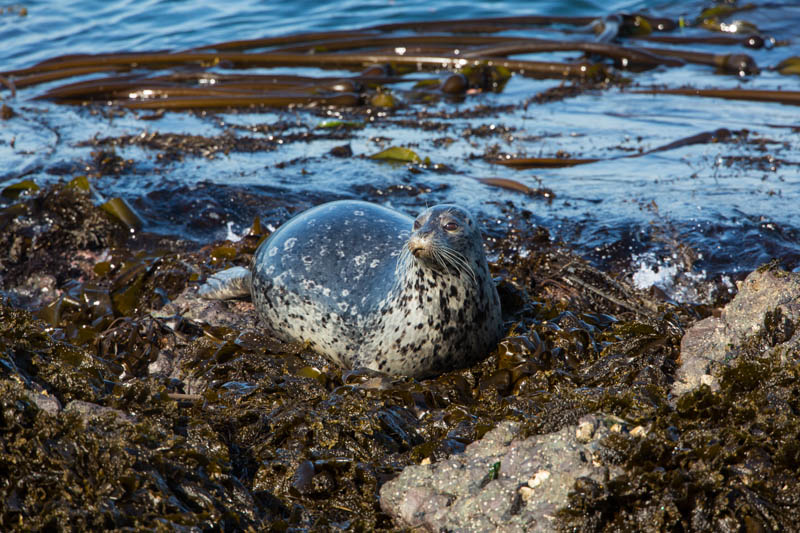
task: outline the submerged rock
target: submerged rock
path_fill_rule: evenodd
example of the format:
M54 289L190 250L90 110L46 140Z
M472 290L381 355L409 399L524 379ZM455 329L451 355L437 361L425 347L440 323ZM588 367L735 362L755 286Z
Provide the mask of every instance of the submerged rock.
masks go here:
M739 293L723 310L719 317L712 316L700 321L687 331L681 342L681 364L676 373L676 379L671 392L677 396L695 389L701 385L709 385L713 391L719 389L719 371L737 358L745 344L756 341L764 343L763 353L778 356L784 363L783 356L800 347L800 337L794 325L800 314L800 274L787 272L768 266L755 271L739 284Z

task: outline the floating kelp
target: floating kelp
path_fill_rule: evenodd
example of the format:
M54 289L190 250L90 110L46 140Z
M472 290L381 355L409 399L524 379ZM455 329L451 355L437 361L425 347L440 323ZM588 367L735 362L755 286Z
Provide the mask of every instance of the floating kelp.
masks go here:
M715 54L668 48L637 47L625 43L626 39L665 38L679 26L675 21L638 14L609 16L605 18L529 16L391 24L346 31L322 32L218 43L181 51L134 52L67 55L49 59L27 68L0 73L11 90L78 76L113 73L112 77L96 78L55 87L37 97L64 103L107 102L131 109L173 110L307 106L357 107L366 105L394 109L403 90L391 95L379 89L386 84L402 83L408 74L429 71L462 72L466 77L451 77L442 82L426 79L447 95L464 95L487 90L500 90L511 75L578 80L588 85L623 80L605 64L608 59L619 69L641 70L658 67L677 68L687 63L713 66L721 72L745 76L760 72L752 57L741 53ZM306 68L364 70L365 75L335 80L325 77L222 74L214 73L218 68L233 69ZM528 38L500 33L512 29L555 25L588 28L598 32L596 40L561 40ZM585 55L565 62L519 59L513 56L574 51ZM757 34L742 38L704 37L713 44L760 46L766 41ZM497 68L508 73L489 83L466 72ZM707 25L733 12L701 17L698 24ZM187 67L203 70L200 74L178 72ZM675 35L673 42L692 43L690 39ZM411 96L410 100L426 101L430 98Z
M684 45L689 44L731 45L733 46L740 45L755 49L759 49L765 46L771 46L775 43L770 39L766 39L760 35L757 34L753 35L742 36L724 35L702 36L662 35L657 35L637 36L637 38L655 42Z
M502 158L491 161L501 165L519 169L538 168L554 168L575 166L597 162L600 159L588 158L552 157L538 157L534 158Z
M655 89L636 90L632 90L631 93L650 94L667 94L693 96L739 100L771 102L793 105L800 105L800 91L774 90L734 89L705 89L683 88L653 88Z
M780 62L775 68L777 70L782 74L800 74L800 57L790 57Z
M532 196L541 196L551 202L555 197L555 193L551 190L546 188L541 188L533 189L524 184L512 179L495 177L486 177L484 178L474 178L477 180L485 184L505 189L520 192Z
M735 134L725 128L721 128L712 132L705 132L675 141L671 143L649 150L608 159L592 158L572 158L567 155L560 157L547 157L525 158L510 157L494 159L490 162L517 169L542 168L559 168L593 163L599 161L613 159L635 158L654 153L672 150L677 148L699 144L714 143L730 139ZM735 132L739 135L746 135L745 132Z

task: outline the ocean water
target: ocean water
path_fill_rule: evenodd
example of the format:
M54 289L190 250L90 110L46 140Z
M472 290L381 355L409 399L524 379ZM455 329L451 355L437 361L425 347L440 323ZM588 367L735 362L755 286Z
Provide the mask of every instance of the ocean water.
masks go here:
M777 256L789 268L800 266L800 107L771 103L641 94L614 87L540 105L532 97L564 82L513 76L502 92L473 95L460 102L411 103L384 122L371 124L344 142L333 138L285 144L270 151L222 154L165 162L152 149L123 145L113 148L120 157L135 161L133 168L117 176L99 178L93 184L99 198L123 196L145 217L147 230L208 242L245 229L256 215L278 224L294 208L343 197L376 200L413 214L431 203L448 201L466 204L482 218L487 234L501 237L508 226L507 205L533 213L531 219L599 265L616 267L644 280L643 271L670 273L663 285L672 287L676 277L738 276ZM226 41L318 31L348 30L397 22L526 15L593 16L642 11L691 22L703 8L704 2L600 1L485 2L437 1L194 2L152 0L138 1L25 2L3 10L0 19L0 70L8 71L67 54L186 49ZM160 133L269 136L266 125L293 122L297 132L313 132L323 117L300 110L271 110L248 113L167 113L160 120L145 121L136 113L110 114L33 99L55 83L0 93L2 99L17 115L0 123L0 187L27 177L41 184L68 179L89 169L95 149L86 142L95 138ZM800 55L793 30L800 21L800 9L791 2L775 2L738 14L780 45L759 50L697 44L690 49L715 53L749 53L763 69L758 76L723 75L699 65L621 73L630 78L630 88L659 86L798 90L798 76L782 75L769 68L788 57ZM590 165L517 171L487 162L479 156L496 145L502 153L547 157L560 152L603 159ZM406 166L381 164L363 157L389 145L409 146L448 169L442 172L411 173ZM721 127L733 131L736 141L694 145L633 158L623 157ZM552 202L492 187L471 178L509 178L531 187L549 187L556 195ZM553 27L508 32L536 37L592 40L592 34L574 35ZM435 114L481 106L498 108L497 112L452 120L436 119ZM329 157L328 151L346 142L355 156L343 159ZM259 72L320 75L317 69L255 69ZM577 52L523 56L529 59L576 59ZM440 128L415 127L421 110ZM472 137L467 133L484 127L507 133ZM692 35L702 31L688 27L677 34ZM346 71L326 71L324 75L353 75Z

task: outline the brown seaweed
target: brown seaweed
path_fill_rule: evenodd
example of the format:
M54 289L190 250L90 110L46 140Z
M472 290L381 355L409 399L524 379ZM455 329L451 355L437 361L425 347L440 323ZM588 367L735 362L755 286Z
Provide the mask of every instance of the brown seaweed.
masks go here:
M574 166L593 163L601 160L597 158L579 158L557 157L536 157L534 158L502 158L491 161L494 163L518 169L537 168L553 168Z
M109 102L132 109L171 110L230 107L283 107L300 105L397 107L397 100L376 89L385 84L406 80L408 73L420 71L502 69L509 73L540 78L573 79L588 83L619 80L598 58L611 58L617 67L637 70L659 66L678 67L686 62L712 66L723 72L746 75L759 73L753 59L745 54L708 54L695 51L638 47L600 42L524 38L493 34L504 30L534 26L560 25L577 27L579 31L603 31L598 39L652 36L653 32L667 33L678 27L674 21L635 14L606 16L603 20L587 17L526 16L388 24L348 31L319 32L219 43L187 50L63 55L39 62L33 66L0 73L10 90L90 74L117 73L111 77L97 78L55 87L37 97L66 103ZM253 75L215 74L209 70L219 66L231 69L286 67L308 67L358 70L381 65L382 72L346 78ZM583 52L589 59L575 62L520 60L509 56L559 51ZM489 89L502 90L502 82L489 87L467 75L465 85L440 84L444 94L467 95ZM184 67L204 70L200 73L175 72ZM411 93L410 100L430 98ZM541 161L542 165L560 165L564 163Z
M793 105L800 105L800 91L774 90L734 89L705 89L683 88L652 88L654 89L634 90L630 92L641 94L667 94L693 96L739 100L771 102Z
M490 162L517 169L542 168L553 168L574 166L593 163L599 161L641 157L649 154L666 151L690 145L712 143L726 140L733 136L732 132L724 127L710 132L704 132L674 141L670 143L646 151L609 158L542 157L528 158L521 158L511 157L494 159Z

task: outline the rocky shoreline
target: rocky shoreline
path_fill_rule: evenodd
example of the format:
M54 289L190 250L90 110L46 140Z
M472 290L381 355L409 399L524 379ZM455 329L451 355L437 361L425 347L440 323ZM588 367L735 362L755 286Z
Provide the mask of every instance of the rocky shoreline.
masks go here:
M264 234L257 222L243 240L200 247L180 240L135 231L93 203L88 191L72 183L29 192L0 213L0 243L8 252L2 262L0 318L0 440L3 444L0 525L3 529L310 530L389 530L407 528L490 531L648 529L780 531L798 521L800 486L794 474L800 462L797 308L799 276L770 264L748 276L726 308L671 303L654 292L637 291L561 248L519 215L514 232L489 244L509 332L496 351L477 366L429 380L393 379L363 370L341 371L302 346L281 343L261 331L249 301L204 302L196 297L197 284L212 270L246 262Z

